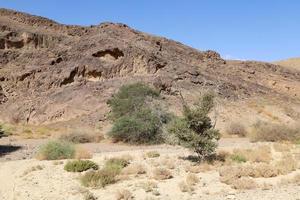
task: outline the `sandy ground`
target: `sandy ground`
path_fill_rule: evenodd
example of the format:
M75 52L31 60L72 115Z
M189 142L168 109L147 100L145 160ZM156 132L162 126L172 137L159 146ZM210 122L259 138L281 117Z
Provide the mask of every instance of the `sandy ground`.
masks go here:
M66 172L63 168L67 160L63 160L62 163L51 161L39 161L33 158L28 158L33 156L37 145L45 142L45 140L33 140L29 141L15 141L11 144L21 146L26 143L28 146L27 150L18 150L4 155L0 164L0 200L85 200L84 196L88 191L100 200L113 200L117 199L116 194L121 190L126 189L132 193L134 199L141 200L159 199L164 200L191 200L195 199L214 200L235 199L248 200L269 199L300 200L300 185L291 184L287 185L275 185L267 190L260 189L250 190L234 190L230 186L220 182L218 171L214 169L194 174L201 180L198 184L194 186L194 191L190 192L182 192L179 187L179 183L184 180L188 173L184 168L191 162L180 158L190 155L190 152L180 147L171 147L163 145L157 146L145 146L139 147L123 145L114 145L106 143L94 144L86 144L84 145L94 152L92 160L102 167L104 163L108 158L130 155L134 158L131 164L142 164L146 170L146 174L126 177L114 184L98 189L86 188L81 185L78 179L82 173L74 173ZM228 150L234 148L250 148L259 145L250 143L247 139L225 139L220 142L220 150ZM172 174L174 178L160 181L154 180L152 174L154 169L158 167L166 167L163 160L171 160L175 167L168 169ZM147 192L141 185L150 181L154 182L158 185L153 191ZM145 158L145 153L154 150L160 152L160 157L156 158ZM279 177L268 178L270 182L278 181ZM300 173L300 169L292 173ZM20 156L25 151L27 154ZM39 169L32 169L39 166Z

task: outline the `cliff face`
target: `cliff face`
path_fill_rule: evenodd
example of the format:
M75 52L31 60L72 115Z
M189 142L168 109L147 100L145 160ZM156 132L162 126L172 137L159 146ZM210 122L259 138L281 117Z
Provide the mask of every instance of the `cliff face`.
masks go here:
M171 40L147 34L134 30L123 24L104 23L96 26L86 27L63 25L44 18L4 9L0 9L0 119L7 121L19 121L36 124L43 123L66 122L71 120L88 124L94 124L105 119L105 114L108 110L105 101L123 84L139 81L144 81L155 86L164 93L171 106L176 104L178 91L182 92L188 99L190 95L196 94L205 88L216 90L221 99L228 101L240 101L258 97L269 99L275 96L278 100L283 102L287 100L296 104L300 98L300 71L289 70L273 64L257 62L227 61L221 58L219 54L213 51L200 51Z

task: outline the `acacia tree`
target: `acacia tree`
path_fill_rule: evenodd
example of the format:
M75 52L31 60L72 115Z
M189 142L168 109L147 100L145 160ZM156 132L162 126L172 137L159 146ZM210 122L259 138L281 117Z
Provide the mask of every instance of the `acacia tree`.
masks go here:
M212 121L208 115L214 106L214 95L211 93L205 93L202 97L197 104L193 108L191 107L183 101L183 105L184 109L183 113L183 117L176 117L171 123L168 129L169 133L174 135L178 140L178 144L193 150L198 156L199 160L203 160L209 157L214 154L217 147L217 142L220 137L219 131L214 128Z

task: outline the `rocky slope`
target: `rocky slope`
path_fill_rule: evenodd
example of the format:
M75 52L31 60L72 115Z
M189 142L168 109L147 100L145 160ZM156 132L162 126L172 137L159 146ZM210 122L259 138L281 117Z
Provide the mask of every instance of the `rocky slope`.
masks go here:
M290 68L298 70L300 70L300 58L288 58L290 59L282 60L275 62L273 63L280 65Z
M222 102L221 107L227 109L226 105L235 102L240 105L252 99L262 98L272 102L291 102L291 108L299 108L300 90L300 75L299 71L284 68L278 65L252 61L231 61L222 59L219 54L213 51L200 51L168 39L147 34L133 29L123 24L103 23L99 25L87 27L63 25L48 19L5 9L0 9L0 119L4 121L17 122L23 122L31 124L70 122L94 126L97 122L105 121L105 115L108 111L106 100L123 84L139 81L144 81L152 84L163 92L171 107L178 108L178 90L189 100L204 89L213 89L218 93Z

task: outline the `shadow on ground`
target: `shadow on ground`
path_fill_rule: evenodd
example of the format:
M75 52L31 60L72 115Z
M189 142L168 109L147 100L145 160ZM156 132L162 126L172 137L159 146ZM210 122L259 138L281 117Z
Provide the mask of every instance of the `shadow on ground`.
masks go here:
M0 145L0 157L4 156L8 154L16 151L22 148L21 146L7 145Z

